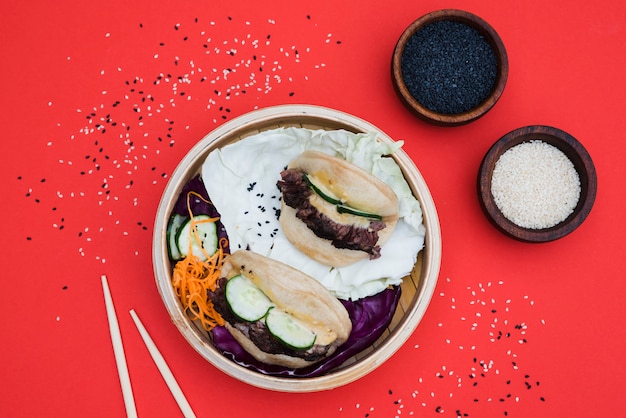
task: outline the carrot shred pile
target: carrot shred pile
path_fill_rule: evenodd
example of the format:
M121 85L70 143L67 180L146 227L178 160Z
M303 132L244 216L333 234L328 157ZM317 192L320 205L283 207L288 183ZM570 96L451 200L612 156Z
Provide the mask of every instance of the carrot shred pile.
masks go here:
M227 240L223 238L218 241L217 251L213 254L208 254L204 248L200 247L206 259L202 260L191 251L191 239L188 255L176 263L172 277L172 284L175 292L182 304L185 311L189 316L191 320L198 320L206 331L211 331L215 326L224 325L225 321L218 312L216 312L212 303L208 297L208 291L214 291L219 278L225 255L224 249L227 245ZM193 195L207 202L204 198L195 192L189 192L187 198L187 205L192 224L191 230L197 243L201 241L196 227L198 223L207 222L215 222L220 218L213 218L196 222L190 207L189 198Z

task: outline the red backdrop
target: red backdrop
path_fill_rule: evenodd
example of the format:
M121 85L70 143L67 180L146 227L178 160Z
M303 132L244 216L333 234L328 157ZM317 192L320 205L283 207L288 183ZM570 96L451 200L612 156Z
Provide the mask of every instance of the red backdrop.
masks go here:
M175 417L179 412L127 313L135 308L163 354L198 416L310 416L381 417L400 416L555 417L612 416L626 408L622 390L626 369L623 355L625 303L623 180L626 176L624 131L626 4L602 0L590 3L469 1L378 2L374 1L262 2L235 0L225 3L192 1L181 5L158 1L114 2L3 2L0 8L1 93L3 138L0 145L4 250L0 298L2 340L0 367L4 388L0 396L1 416L123 416L124 408L106 321L100 276L107 274L117 308L139 415ZM359 381L332 391L307 394L284 394L257 389L226 376L197 355L171 323L155 287L150 254L153 221L160 196L176 164L201 137L224 122L259 107L300 103L328 106L362 117L400 141L426 180L438 209L443 241L443 257L437 290L423 321L405 345L389 361ZM598 173L598 197L589 218L577 231L559 241L536 245L517 242L496 231L481 212L474 189L479 163L491 144L510 130L530 124L553 125L577 137L591 153ZM461 8L480 15L497 29L507 48L510 65L509 80L501 100L484 118L464 127L440 128L418 121L401 105L391 86L389 65L395 41L412 20L437 8Z

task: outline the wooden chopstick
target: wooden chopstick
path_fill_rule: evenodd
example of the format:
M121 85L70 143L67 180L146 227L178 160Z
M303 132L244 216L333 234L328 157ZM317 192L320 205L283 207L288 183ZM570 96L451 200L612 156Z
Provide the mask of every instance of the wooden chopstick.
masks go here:
M176 401L184 416L188 418L195 418L195 415L190 405L184 395L181 389L158 349L137 315L132 308L129 312L143 339L146 346L162 376Z
M102 275L101 277L110 332L118 373L127 414L128 418L136 418L137 414L127 365L126 361L118 322L106 276Z

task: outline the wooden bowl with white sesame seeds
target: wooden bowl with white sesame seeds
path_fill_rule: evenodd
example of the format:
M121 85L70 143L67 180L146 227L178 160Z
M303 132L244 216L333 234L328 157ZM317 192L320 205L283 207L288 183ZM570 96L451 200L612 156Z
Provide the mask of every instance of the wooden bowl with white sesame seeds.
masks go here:
M284 105L257 110L234 119L212 131L193 147L176 168L167 185L160 202L156 216L153 241L153 264L157 287L172 321L190 345L204 358L218 369L230 376L254 386L270 390L286 392L312 392L332 389L352 382L366 375L386 361L406 342L418 325L424 315L435 288L441 261L441 238L438 217L431 195L420 173L406 153L401 150L396 151L393 156L413 193L421 205L426 232L424 245L410 274L403 278L399 302L388 327L374 344L322 375L311 377L287 377L264 374L241 366L224 356L212 343L212 336L191 320L184 311L171 285L172 271L173 266L169 259L166 238L168 220L176 199L186 183L200 172L203 162L211 151L262 131L282 127L298 127L329 130L342 129L357 133L366 132L377 132L379 140L386 142L394 141L377 128L365 121L349 114L322 107L306 105Z
M494 143L485 156L480 166L477 184L480 205L488 218L498 230L511 237L524 242L539 243L557 240L571 233L582 224L589 214L594 203L597 189L597 178L593 161L584 146L573 136L557 128L540 125L532 125L513 130Z

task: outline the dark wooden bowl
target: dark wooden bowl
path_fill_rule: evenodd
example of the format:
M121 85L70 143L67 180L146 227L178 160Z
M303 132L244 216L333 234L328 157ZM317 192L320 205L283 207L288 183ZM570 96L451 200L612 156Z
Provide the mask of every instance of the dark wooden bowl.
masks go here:
M392 82L397 93L403 103L418 117L428 122L442 126L456 126L466 124L479 118L489 111L500 98L504 90L508 75L508 58L503 42L495 30L483 19L471 13L465 11L452 9L444 9L429 13L419 18L406 28L399 39L393 52L391 69L392 75ZM415 33L428 24L443 20L461 22L478 31L493 48L497 61L497 76L490 94L477 106L463 113L449 114L439 113L426 107L415 99L407 87L403 78L401 62L405 47L408 41Z
M594 203L597 190L597 177L593 162L588 152L579 141L564 131L548 126L535 125L517 129L507 134L500 139L489 149L480 166L477 183L479 200L482 208L489 220L502 232L511 237L521 241L538 243L556 240L570 233L580 226L589 214ZM539 140L554 146L563 152L572 162L579 176L581 191L577 205L571 214L562 222L552 227L543 229L531 229L520 227L504 216L495 203L491 190L493 170L500 156L510 148L531 140Z

